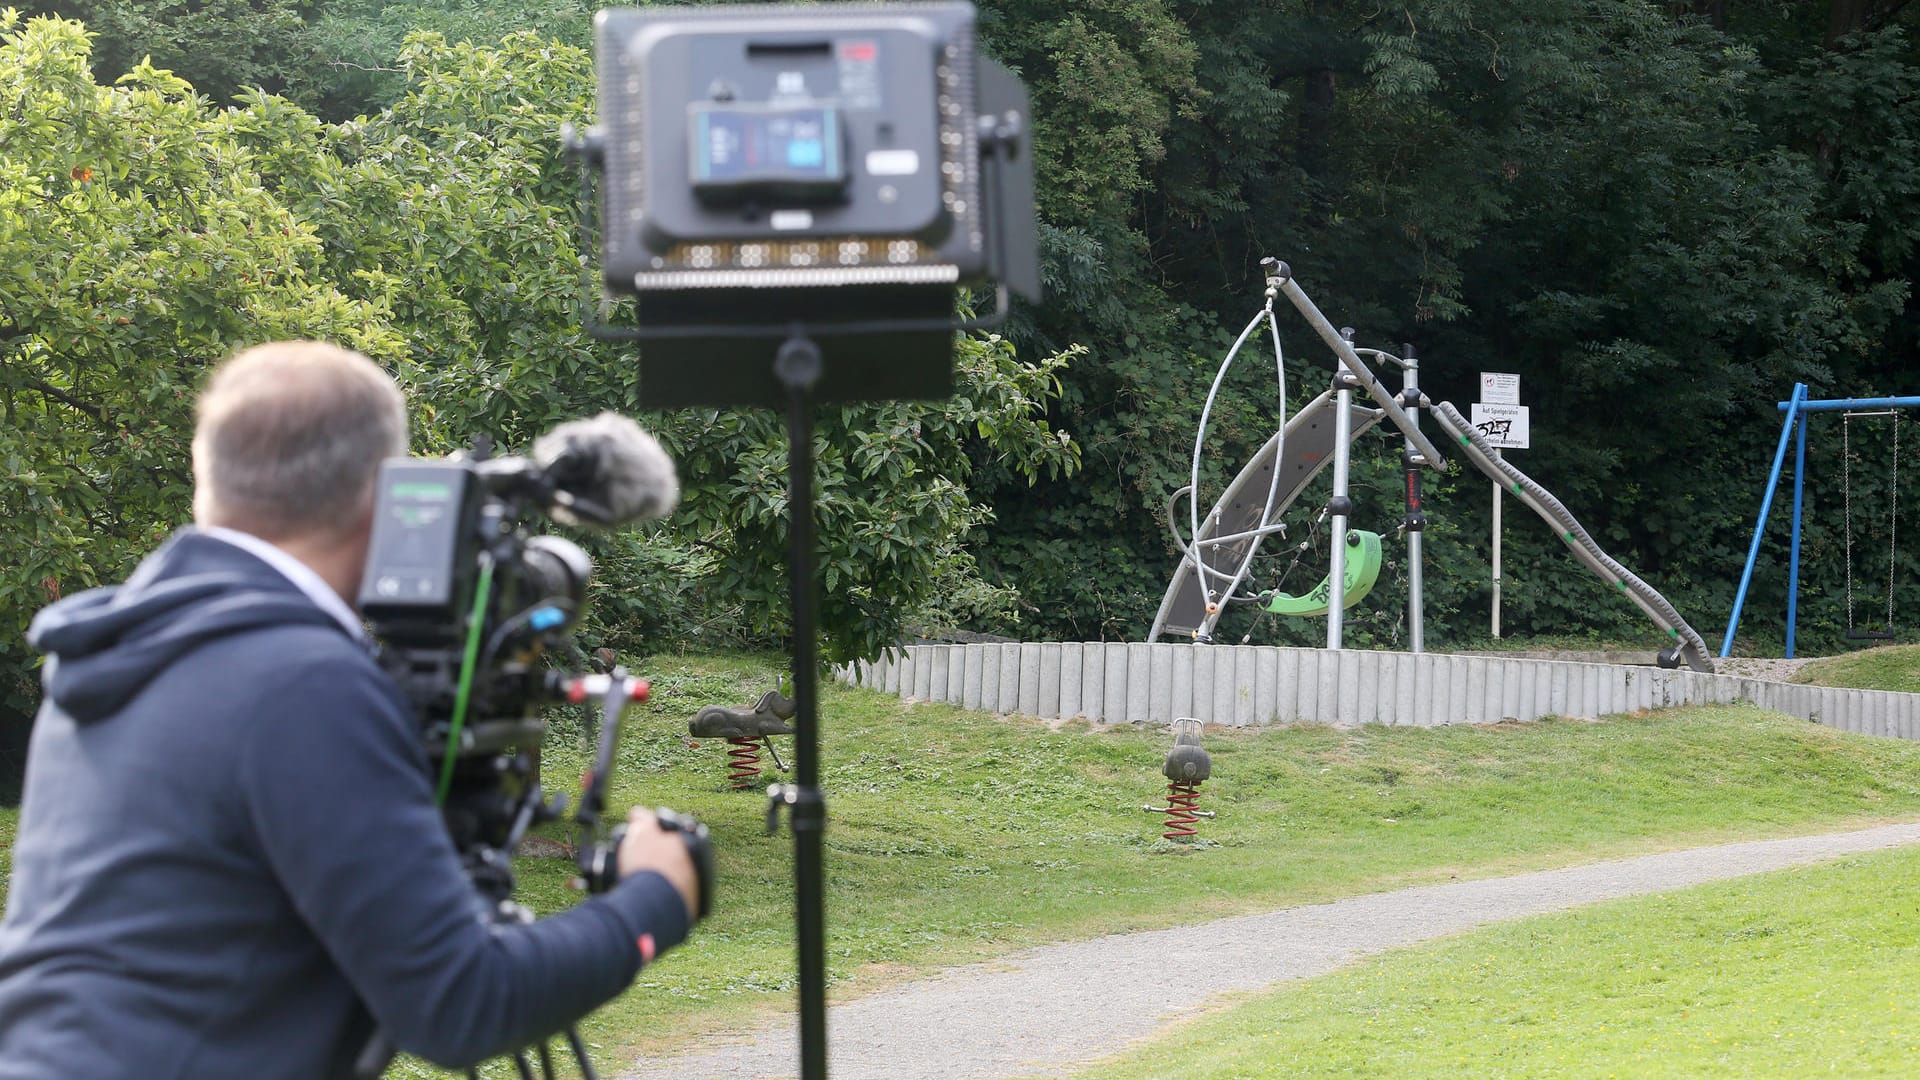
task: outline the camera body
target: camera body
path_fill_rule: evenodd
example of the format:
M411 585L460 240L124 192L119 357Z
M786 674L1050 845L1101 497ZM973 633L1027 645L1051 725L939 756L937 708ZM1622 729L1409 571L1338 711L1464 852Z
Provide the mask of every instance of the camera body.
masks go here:
M472 452L447 459L389 459L377 479L375 517L358 601L381 643L381 664L415 709L447 827L471 878L503 917L522 917L512 900L511 852L529 825L560 816L563 805L543 799L537 757L546 729L541 707L562 702L598 704L602 708L598 754L581 793L574 820L591 831L600 825L621 710L647 695L647 684L623 673L589 676L549 670L545 655L564 644L584 609L592 562L582 548L560 537L534 532L534 520L556 514L608 524L663 512L677 496L671 462L631 420L605 414L592 420L569 422L536 443L536 457L492 457L484 440ZM577 852L582 881L590 891L606 891L617 881L618 831L603 841L588 837ZM687 845L701 879L702 908L709 903L712 857L705 827L692 819L663 812Z
M424 747L440 782L441 806L453 839L477 881L500 872L522 813L539 801L536 760L546 727L540 709L565 696L567 677L547 669L545 653L562 645L583 610L592 560L576 545L559 537L533 533L527 522L540 512L545 471L526 457L489 458L483 453L448 459L392 459L383 464L377 483L375 519L358 602L381 644L381 664L412 705L420 721Z

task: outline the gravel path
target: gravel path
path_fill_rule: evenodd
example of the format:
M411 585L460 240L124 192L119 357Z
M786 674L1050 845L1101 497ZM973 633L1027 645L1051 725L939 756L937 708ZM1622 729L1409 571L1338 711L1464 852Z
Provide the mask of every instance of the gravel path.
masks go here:
M1718 674L1755 678L1781 682L1790 682L1799 669L1810 662L1812 658L1742 658L1731 657L1715 659L1715 669Z
M1849 854L1920 843L1920 821L1843 833L1731 844L1494 879L1404 889L1306 907L1040 948L997 961L952 970L936 977L829 1007L829 1073L837 1080L928 1080L1060 1076L1207 1007L1215 996L1323 974L1363 956L1505 920L1800 865ZM709 1044L688 1054L645 1062L621 1076L624 1080L742 1080L798 1075L795 1024L791 1021Z

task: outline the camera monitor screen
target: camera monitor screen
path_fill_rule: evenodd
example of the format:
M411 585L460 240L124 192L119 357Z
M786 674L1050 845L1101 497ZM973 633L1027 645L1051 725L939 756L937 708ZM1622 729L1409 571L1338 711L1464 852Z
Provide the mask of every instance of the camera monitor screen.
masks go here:
M466 507L474 492L469 467L459 462L392 458L382 464L377 485L375 543L370 550L358 597L360 610L374 620L429 626L453 625L458 607L466 598L456 595L460 569L473 550L472 540L461 533Z

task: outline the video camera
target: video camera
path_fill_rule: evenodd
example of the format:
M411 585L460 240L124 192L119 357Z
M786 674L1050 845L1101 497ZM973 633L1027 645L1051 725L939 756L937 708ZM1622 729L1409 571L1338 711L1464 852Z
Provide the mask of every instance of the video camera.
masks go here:
M416 711L446 824L469 876L501 922L529 921L532 915L514 901L511 854L531 825L563 815L565 798L545 799L534 762L546 729L541 707L560 703L599 704L601 715L596 760L586 775L573 819L584 831L577 853L580 882L591 893L613 888L624 825L599 836L621 712L648 696L648 684L618 668L603 674L565 673L548 668L545 656L563 646L584 611L592 561L584 550L566 539L533 531L542 517L583 525L611 526L662 516L678 502L678 486L672 461L654 439L627 417L607 413L562 424L535 442L531 456L494 456L484 438L470 451L444 459L389 459L377 479L375 518L358 601L381 643L381 663ZM662 808L659 823L684 839L699 877L701 918L710 907L713 855L704 825ZM392 1052L378 1037L361 1060L360 1075L379 1075ZM584 1048L570 1031L576 1055Z

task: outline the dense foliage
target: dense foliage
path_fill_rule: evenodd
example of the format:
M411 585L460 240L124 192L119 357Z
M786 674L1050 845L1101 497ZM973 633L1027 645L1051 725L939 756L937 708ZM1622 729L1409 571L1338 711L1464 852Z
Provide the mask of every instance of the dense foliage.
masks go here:
M959 411L849 414L822 431L829 490L850 499L895 462L874 432L923 433L901 475L965 483L967 495L917 487L942 539L931 566L980 569L949 593L1004 612L1009 593L981 593L983 580L1018 589L1023 634L1087 639L1143 634L1176 559L1161 510L1187 477L1186 454L1214 364L1259 299L1258 257L1284 257L1322 308L1372 346L1417 345L1430 393L1466 405L1481 369L1520 373L1536 448L1513 455L1715 642L1732 600L1779 425L1773 405L1803 380L1817 397L1906 392L1920 327L1910 281L1920 267L1920 7L1897 1L1652 0L981 0L988 48L1021 71L1036 99L1048 304L1024 314L1010 337L1027 357L1086 347L1072 367L1023 376L999 342L986 349L1023 450L961 436L984 427ZM490 41L520 26L573 46L588 42L588 8L437 0L272 2L179 7L93 0L96 75L110 83L147 53L240 110L224 123L297 227L288 241L302 288L331 290L342 322L357 322L435 404L425 434L440 440L485 425L517 437L585 402L618 402L632 387L580 337L565 305L576 253L554 225L564 198L546 150L554 122L585 115L586 56L521 38L499 50L398 42L414 26ZM625 558L721 586L701 592L716 624L777 619L777 550L741 514L772 527L778 442L769 417L726 415L672 428L696 481L687 525ZM1858 618L1884 609L1896 473L1890 421L1813 422L1801 614L1806 647L1835 647L1845 626L1849 546ZM1640 633L1638 614L1578 570L1548 531L1525 518L1509 526L1504 622L1518 634ZM1482 478L1457 471L1431 488L1429 640L1458 640L1485 625L1489 501ZM1275 422L1270 374L1253 363L1225 388L1201 492L1210 499ZM1369 436L1356 464L1357 524L1388 531L1399 516L1394 440ZM1749 606L1750 629L1777 640L1785 596L1784 515L1777 510ZM1400 632L1397 564L1355 621L1356 641L1391 644ZM1331 358L1287 315L1294 404L1324 385ZM1895 611L1920 598L1920 559L1894 547ZM837 591L848 624L894 606L893 597ZM1062 466L1050 429L1070 431L1087 467L1030 470L1033 460ZM230 30L244 8L251 52L188 46ZM1267 623L1259 639L1311 642L1317 627ZM754 551L682 540L701 531L755 539ZM1918 436L1899 441L1909 507ZM58 518L9 510L21 528L58 531ZM624 618L674 607L638 592ZM66 483L49 472L27 490L48 499ZM253 83L284 92L301 107L244 92ZM113 484L163 482L115 467ZM154 93L149 72L116 93ZM68 265L59 245L35 256Z
M1920 226L1914 133L1920 64L1903 4L1749 4L1739 12L1628 1L1354 4L1335 1L1143 2L1091 5L997 2L1024 70L1079 151L1112 153L1099 132L1121 100L1144 135L1098 166L1136 192L1128 199L1077 201L1073 160L1054 166L1054 302L1037 317L1043 340L1082 340L1093 352L1069 380L1061 417L1086 448L1087 469L1003 510L986 557L1018 577L1048 631L1074 638L1142 633L1173 560L1157 511L1186 477L1184 453L1226 325L1237 326L1258 304L1257 257L1287 258L1320 306L1367 344L1416 343L1431 393L1466 405L1480 369L1521 373L1536 448L1513 457L1560 496L1620 558L1666 591L1713 642L1730 606L1779 424L1773 405L1801 380L1819 397L1901 392L1920 326L1910 295ZM1567 561L1551 533L1526 518L1509 526L1504 621L1519 633L1621 632L1638 618ZM1489 485L1470 473L1441 484L1429 506L1442 531L1430 539L1441 641L1485 627ZM1813 427L1802 631L1830 645L1845 619L1840 434L1832 416ZM1885 421L1871 440L1854 421L1855 578L1876 558L1860 606L1884 603L1892 469ZM1214 493L1271 424L1269 378L1253 375L1218 431ZM1398 518L1390 450L1382 445L1358 474L1361 524L1386 529ZM1777 636L1786 585L1779 513L1748 610ZM1298 321L1286 323L1300 399L1323 386L1330 358ZM1084 22L1089 6L1148 32L1049 34ZM1895 576L1906 600L1920 598L1919 561L1902 551ZM1368 619L1390 630L1395 598L1389 585ZM1319 631L1295 625L1280 640L1312 641Z
M511 449L563 418L638 405L632 358L588 338L580 322L581 272L569 180L556 156L559 123L588 116L591 65L585 52L522 34L485 48L416 36L399 57L408 90L381 115L331 126L284 99L245 91L231 108L214 108L177 77L143 65L108 88L95 83L78 23L7 18L0 26L0 406L0 454L9 478L0 498L0 652L11 709L23 707L31 665L20 636L32 611L51 598L123 575L135 559L188 514L191 395L207 367L243 343L297 335L343 340L390 365L410 393L418 452L445 452L484 432ZM1004 616L1011 594L982 580L964 546L967 533L992 515L967 489L974 461L1040 478L1072 469L1077 449L1040 415L1067 361L1061 356L1024 364L1000 338L959 340L959 395L945 403L822 410L816 442L828 654L871 654L913 620ZM588 538L600 560L597 633L615 644L664 648L690 636L767 640L786 631L784 431L772 412L707 411L648 417L679 461L686 490L683 509L656 530Z

